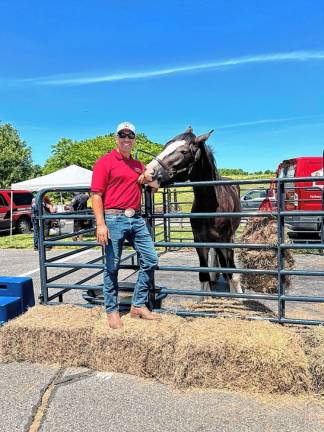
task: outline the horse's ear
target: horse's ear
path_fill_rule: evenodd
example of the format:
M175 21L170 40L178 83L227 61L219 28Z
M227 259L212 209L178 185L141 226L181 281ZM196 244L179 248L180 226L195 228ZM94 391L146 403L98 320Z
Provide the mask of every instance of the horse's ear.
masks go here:
M206 141L213 132L215 130L211 130L211 131L202 135L196 137L195 140L195 144L196 144L200 145L199 144Z

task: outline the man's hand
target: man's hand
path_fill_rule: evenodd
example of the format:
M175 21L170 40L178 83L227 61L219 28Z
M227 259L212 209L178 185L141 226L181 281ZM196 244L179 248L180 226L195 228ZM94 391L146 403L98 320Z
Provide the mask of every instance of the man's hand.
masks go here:
M147 182L145 176L143 172L138 178L137 182L141 185L142 185Z
M157 183L156 181L152 182L152 179L151 175L147 174L147 170L145 170L145 172L141 174L138 178L137 182L142 185L144 184L148 184L149 185L152 192L152 193L156 193L158 190Z
M108 239L110 238L109 231L105 223L104 215L104 211L102 198L102 194L100 193L93 193L92 196L92 205L93 211L95 215L97 229L96 227L96 236L98 243L99 243L104 246L108 244Z
M144 172L143 174L140 175L137 181L140 185L147 184L151 187L150 188L152 192L152 193L156 193L158 191L158 187L150 186L149 184L150 182L145 176Z
M97 225L96 232L96 236L97 240L100 244L104 246L108 244L108 239L110 238L109 231L106 225L104 224L102 225Z

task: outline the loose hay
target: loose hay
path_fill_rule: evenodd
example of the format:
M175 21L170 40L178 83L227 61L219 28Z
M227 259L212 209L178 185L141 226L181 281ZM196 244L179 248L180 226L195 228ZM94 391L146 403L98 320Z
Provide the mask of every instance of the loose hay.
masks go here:
M25 314L3 326L0 330L0 348L3 361L29 361L49 364L54 363L66 366L85 366L104 371L122 372L155 379L180 388L194 387L282 393L298 394L312 390L312 380L308 362L298 336L291 330L265 322L250 322L232 319L214 319L200 318L188 320L171 315L165 315L160 323L132 319L128 316L123 317L124 328L113 331L108 328L104 312L97 308L91 310L74 306L38 306L31 309Z
M275 313L270 309L258 301L249 299L240 301L234 299L222 298L218 298L216 299L211 299L205 300L199 303L191 302L192 303L187 303L186 308L193 311L202 312L213 313L217 314L217 317L243 318L260 317L276 317Z
M274 218L257 217L249 219L246 224L241 238L244 243L260 243L277 244L277 222ZM238 258L241 264L242 268L251 269L262 269L277 270L277 251L273 249L252 250L244 248L239 250L238 254ZM277 293L277 276L252 274L241 274L241 283L243 288L263 293ZM285 268L289 269L293 268L294 264L293 256L290 250L285 250ZM290 276L285 276L286 289L290 288Z

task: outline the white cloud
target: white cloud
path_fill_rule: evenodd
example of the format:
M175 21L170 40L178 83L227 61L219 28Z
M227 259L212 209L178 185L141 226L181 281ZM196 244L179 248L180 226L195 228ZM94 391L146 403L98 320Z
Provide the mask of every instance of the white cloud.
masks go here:
M265 63L307 61L320 60L324 60L324 51L291 51L293 52L267 54L251 56L240 57L199 64L173 67L162 69L147 71L138 71L100 75L92 75L70 74L55 76L42 77L24 80L24 83L29 82L38 85L56 86L75 85L83 85L110 82L128 80L135 80L166 76L176 74L181 74L189 72L206 70L211 69L215 70L225 68L241 66L247 64L256 64Z
M291 122L315 119L324 117L324 115L316 115L314 116L303 116L291 117L287 117L268 119L264 119L252 121L235 123L218 126L217 129L227 129L236 128L259 125L266 124L273 124Z

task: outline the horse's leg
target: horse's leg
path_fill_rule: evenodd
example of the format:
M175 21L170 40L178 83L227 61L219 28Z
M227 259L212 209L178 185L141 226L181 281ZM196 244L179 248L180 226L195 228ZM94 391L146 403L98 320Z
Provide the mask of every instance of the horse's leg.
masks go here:
M199 278L201 286L201 291L206 291L204 292L210 291L211 285L209 273L205 272L199 272ZM200 267L208 267L208 260L209 248L198 248L196 249L199 259ZM204 299L204 297L199 297L200 301Z
M233 274L229 274L230 292L242 293L243 292L241 286L241 278L239 273L231 273ZM233 249L229 249L227 250L228 254L228 259L229 267L234 268L236 268L234 260L234 251Z
M234 253L233 249L217 249L218 254L221 267L228 268L236 268L234 260ZM243 292L241 287L240 278L240 274L236 273L225 273L223 276L226 281L229 281L230 287L230 292L241 293Z
M219 267L219 261L217 253L215 249L216 248L211 248L209 252L208 261L208 267ZM209 274L211 283L211 285L216 282L219 278L219 273L214 272L210 272Z

